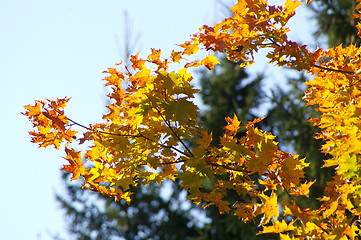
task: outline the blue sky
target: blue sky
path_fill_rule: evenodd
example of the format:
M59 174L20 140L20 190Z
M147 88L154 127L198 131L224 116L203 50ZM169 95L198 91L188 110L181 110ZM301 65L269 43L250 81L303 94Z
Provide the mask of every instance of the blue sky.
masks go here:
M1 188L0 209L0 239L13 240L34 239L38 240L51 239L50 233L66 236L64 216L55 200L55 192L61 192L60 169L65 162L62 158L64 152L51 149L38 149L36 145L31 143L27 132L31 130L31 125L21 113L24 105L33 104L35 99L52 99L68 96L73 98L68 105L67 111L73 120L86 124L99 122L105 110L105 93L102 80L105 76L102 72L121 60L121 54L119 47L123 45L124 21L124 11L128 12L133 34L137 39L137 49L148 54L150 48L159 48L168 53L176 44L182 43L203 24L211 24L223 15L218 12L219 6L215 0L157 0L153 1L145 0L132 1L118 0L29 0L0 1L0 106L1 113L0 122L1 136L0 140L1 164L0 184ZM295 40L307 40L312 24L304 24L306 13L301 10L301 14L292 24ZM259 65L252 67L250 71L265 70L270 77L275 77L274 71L266 66L264 61Z

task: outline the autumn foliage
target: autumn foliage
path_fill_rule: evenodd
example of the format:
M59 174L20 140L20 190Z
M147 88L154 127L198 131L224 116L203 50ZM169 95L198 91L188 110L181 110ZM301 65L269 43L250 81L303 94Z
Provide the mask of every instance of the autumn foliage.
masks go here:
M25 115L32 121L35 130L30 132L33 141L41 147L53 146L57 149L64 149L66 163L62 170L72 173L72 180L83 179L83 188L115 197L116 201L123 199L131 204L131 186L179 179L182 187L188 191L187 198L204 207L211 205L217 206L220 213L233 213L243 221L254 221L256 216L262 215L259 225L263 227L259 233L279 233L281 239L356 239L359 233L361 212L361 87L360 79L361 65L361 49L353 45L311 51L307 46L288 40L286 24L301 3L296 0L287 0L283 6L269 6L266 0L240 0L232 9L232 16L212 26L204 26L186 42L179 45L180 51L174 50L168 58L161 56L161 51L153 49L148 57L143 59L137 54L131 57L129 65L106 70L105 85L110 88L108 110L101 123L84 126L74 121L64 113L69 98L39 101L32 105L25 106ZM321 150L330 156L324 163L324 167L333 167L337 173L325 187L315 181L305 181L305 170L309 165L306 159L280 151L271 133L260 130L255 124L263 119L256 119L242 127L236 116L226 117L227 124L218 146L211 145L212 134L201 128L197 107L192 100L198 91L193 84L189 68L204 66L211 70L218 61L212 52L226 53L230 60L240 61L240 68L254 63L254 53L262 48L267 49L270 62L275 64L309 72L313 77L303 98L310 105L316 105L321 117L309 119L322 130L316 137L326 141ZM310 190L316 184L321 190L320 207L315 210L299 204L298 198L308 198ZM239 196L238 202L228 202L225 197L229 191L236 192ZM202 191L204 182L213 184L212 191ZM357 0L356 13L361 7L361 2ZM356 19L361 18L361 13L352 16ZM201 58L199 52L206 52L205 57Z

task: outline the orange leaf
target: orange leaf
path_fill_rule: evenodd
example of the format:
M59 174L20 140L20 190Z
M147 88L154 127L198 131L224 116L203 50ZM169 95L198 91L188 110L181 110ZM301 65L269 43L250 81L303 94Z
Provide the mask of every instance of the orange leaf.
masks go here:
M23 115L30 116L36 116L40 114L41 112L40 104L41 103L37 102L36 103L34 106L30 105L24 106L24 108L28 111L22 114L25 114Z
M161 50L157 50L152 48L152 50L151 48L152 54L149 55L147 59L156 64L161 64L160 55L161 57Z
M142 70L142 69L144 65L145 61L141 59L138 59L139 51L136 55L132 55L130 61L132 62L133 66L132 65L133 69L137 69Z
M171 54L172 60L174 62L180 62L180 61L182 58L182 52L176 52L173 50Z
M67 119L61 116L51 116L48 112L44 111L43 113L42 111L43 115L44 115L52 121L53 125L57 126L57 127L64 132L66 131L65 125L67 124Z
M81 151L77 152L73 149L65 147L65 151L67 155L65 158L69 163L71 165L64 165L62 169L60 169L71 173L72 173L72 177L71 180L78 180L80 175L82 175L85 173L86 173L84 166L82 162L81 154Z
M233 119L229 117L226 117L225 120L227 121L228 125L224 127L225 130L232 135L235 135L240 127L240 123L241 123L238 119L235 113Z

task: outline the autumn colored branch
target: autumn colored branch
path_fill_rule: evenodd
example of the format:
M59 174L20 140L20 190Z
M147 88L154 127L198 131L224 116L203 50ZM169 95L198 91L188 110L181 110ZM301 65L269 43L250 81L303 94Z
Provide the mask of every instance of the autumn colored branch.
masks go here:
M314 67L324 70L328 71L339 72L341 73L354 75L355 73L356 72L350 71L349 71L338 69L331 68L315 65L311 65Z
M108 113L101 118L107 123L93 124L88 127L71 120L65 113L66 104L71 98L53 100L35 101L35 105L26 105L24 114L33 124L34 130L29 132L32 142L44 148L51 146L64 149L66 163L61 170L72 173L71 180L84 179L83 188L130 202L131 186L179 179L182 187L189 193L188 198L197 204L215 205L221 214L233 213L244 222L253 221L261 214L259 225L262 229L259 233L278 233L281 239L356 239L361 229L359 222L361 214L361 86L354 84L360 81L357 77L361 67L361 49L354 45L333 47L327 50L319 49L313 52L304 45L288 40L286 24L294 16L296 8L303 3L296 0L287 0L283 6L270 6L266 0L241 0L231 8L232 15L212 26L204 26L186 42L178 45L182 51L173 50L168 58L162 57L161 50L151 49L151 53L143 59L137 54L130 57L131 73L126 65L124 73L112 67L106 71L105 86L110 86ZM264 118L255 119L245 125L245 136L237 137L241 124L236 115L225 118L227 124L218 146L212 146L212 134L201 128L197 105L193 104L194 95L199 91L191 82L193 77L188 69L202 66L212 71L218 62L217 57L207 52L205 56L197 52L205 49L225 53L230 60L240 62L239 67L246 67L255 61L253 54L261 48L267 48L270 61L278 66L286 66L302 71L312 72L312 79L304 84L311 86L305 91L303 99L308 105L318 105L319 116L309 120L323 131L315 137L324 141L321 151L331 157L324 160L324 167L332 167L336 173L321 190L318 209L305 208L301 210L297 199L309 198L311 185L319 186L316 180L305 181L305 169L311 164L295 155L281 151L273 135L254 126ZM73 147L77 132L70 129L73 124L86 130L79 144L89 141L91 146L84 146L85 151L76 151ZM239 199L251 199L244 202L230 203L226 197L230 191L237 192ZM357 0L355 19L361 19L361 0ZM204 191L204 182L214 185L210 191ZM187 139L195 143L192 149L185 143ZM282 194L287 194L290 201L281 201ZM326 58L333 59L327 62L321 61ZM84 165L83 159L92 164ZM179 150L179 145L186 150ZM182 163L180 167L173 166Z

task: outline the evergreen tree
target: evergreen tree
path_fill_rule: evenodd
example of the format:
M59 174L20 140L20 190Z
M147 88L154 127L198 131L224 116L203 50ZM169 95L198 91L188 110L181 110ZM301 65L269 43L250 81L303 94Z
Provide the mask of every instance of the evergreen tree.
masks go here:
M328 41L328 46L336 46L340 44L350 45L351 43L359 45L361 40L357 35L358 31L355 26L356 23L354 19L351 19L351 15L355 13L354 9L356 4L356 0L313 0L309 6L314 13L314 15L317 21L318 27L317 31L315 33L317 37L322 35L322 34L326 36Z
M190 210L197 207L185 203L185 192L181 190L177 184L170 182L172 185L169 190L169 198L162 197L160 192L163 188L155 184L151 184L146 187L141 187L131 190L136 192L132 197L132 203L130 206L124 201L115 202L114 199L100 194L96 192L91 192L82 190L80 184L66 184L66 196L57 194L57 200L61 203L61 207L66 211L66 217L69 223L68 230L74 239L83 240L100 240L123 239L130 239L139 240L143 239L164 240L168 239L179 240L188 239L191 237L198 236L198 229L200 226L196 218L191 214ZM64 172L63 177L64 181L69 182L68 174Z
M246 72L242 69L236 69L237 63L230 61L225 58L221 58L221 67L216 66L215 70L211 72L205 71L201 73L200 82L200 87L202 91L200 93L203 103L207 109L201 113L201 118L204 123L204 127L213 134L213 144L217 145L219 138L224 132L222 127L226 126L228 124L223 117L235 115L244 123L255 118L256 117L251 110L255 111L265 100L261 85L262 76L258 76L251 80Z
M201 72L200 83L201 90L200 95L207 110L201 111L201 118L204 123L203 127L212 133L213 139L212 144L216 146L219 144L220 138L224 133L223 127L228 123L223 119L227 116L232 116L236 114L238 118L244 123L258 117L254 113L265 100L265 95L262 89L262 75L252 78L248 76L244 69L237 69L238 64L228 60L224 57L220 59L221 64L211 72ZM245 223L241 221L232 213L221 215L216 207L210 206L205 209L207 217L212 221L202 231L202 236L196 239L210 239L214 240L227 239L232 240L247 239L268 239L270 235L256 235L260 229L257 226L257 221ZM230 202L235 202L239 200L239 195L234 192L229 192L226 199ZM210 191L206 183L203 191Z

